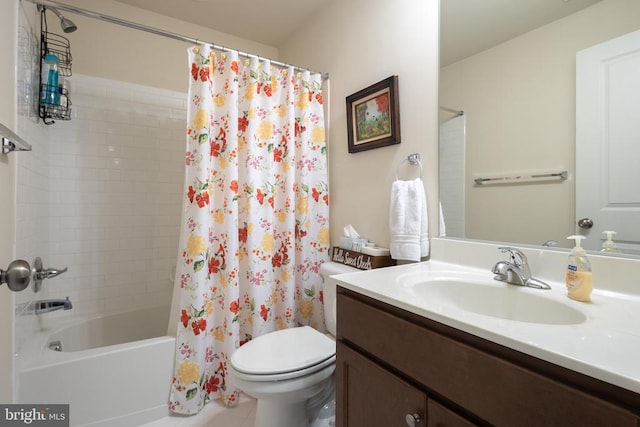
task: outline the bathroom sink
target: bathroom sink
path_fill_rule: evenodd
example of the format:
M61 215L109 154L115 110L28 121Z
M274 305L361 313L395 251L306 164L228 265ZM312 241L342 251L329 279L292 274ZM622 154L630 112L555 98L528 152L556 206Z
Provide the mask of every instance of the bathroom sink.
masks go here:
M586 321L586 316L580 311L570 306L544 296L544 292L548 291L533 289L498 283L491 283L455 278L440 278L432 280L418 281L406 285L415 296L417 305L451 307L478 314L514 321L555 325L569 325L582 323Z

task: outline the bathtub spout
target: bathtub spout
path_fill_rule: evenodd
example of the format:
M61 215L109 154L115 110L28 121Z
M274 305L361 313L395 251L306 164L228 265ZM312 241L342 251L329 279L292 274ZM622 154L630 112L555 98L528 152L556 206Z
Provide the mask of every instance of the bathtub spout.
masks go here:
M34 303L34 308L33 310L35 314L41 314L59 310L68 310L72 308L72 303L67 296L65 300L61 299L41 300Z

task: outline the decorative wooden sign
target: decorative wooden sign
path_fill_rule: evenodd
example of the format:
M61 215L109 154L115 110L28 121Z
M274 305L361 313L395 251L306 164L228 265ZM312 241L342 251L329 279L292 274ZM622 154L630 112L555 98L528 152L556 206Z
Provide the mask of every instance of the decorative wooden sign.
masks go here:
M396 264L396 260L394 260L389 256L374 256L351 250L347 250L339 247L333 247L332 257L332 261L353 267L363 270L367 270L391 266Z

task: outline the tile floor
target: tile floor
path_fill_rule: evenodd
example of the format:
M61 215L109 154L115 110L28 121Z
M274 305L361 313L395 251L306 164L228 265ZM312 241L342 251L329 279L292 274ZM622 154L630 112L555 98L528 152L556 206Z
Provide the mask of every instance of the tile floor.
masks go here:
M180 416L172 415L145 425L141 427L254 427L255 420L256 400L244 394L241 393L239 403L236 407L230 408L226 407L218 401L209 402L198 414L191 416Z

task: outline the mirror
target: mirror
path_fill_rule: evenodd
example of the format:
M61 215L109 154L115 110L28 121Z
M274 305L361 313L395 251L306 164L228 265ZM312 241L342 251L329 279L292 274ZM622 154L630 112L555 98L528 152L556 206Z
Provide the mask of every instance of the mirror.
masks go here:
M640 3L632 0L539 0L535 2L444 0L441 4L440 120L441 124L440 169L440 191L447 237L506 242L539 246L545 244L568 248L572 244L565 237L577 233L575 161L576 157L576 52L631 32L640 29ZM589 236L591 250L599 250L605 236ZM511 179L477 184L475 179L492 177ZM520 179L552 174L542 179ZM616 224L610 224L609 229L616 230Z

